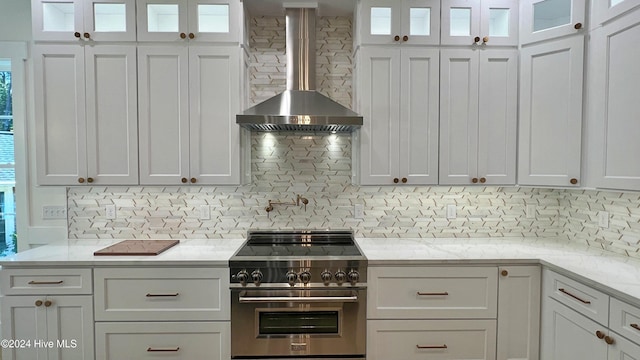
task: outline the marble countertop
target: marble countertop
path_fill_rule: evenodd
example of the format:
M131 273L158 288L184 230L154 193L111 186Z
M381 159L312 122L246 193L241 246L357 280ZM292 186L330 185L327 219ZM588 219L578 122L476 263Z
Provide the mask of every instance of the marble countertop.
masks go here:
M413 239L393 238L377 239L363 238L356 241L369 261L369 266L384 265L491 265L511 265L540 264L599 289L633 305L640 306L640 260L614 254L585 245L551 239L517 238L465 239ZM122 240L68 240L37 248L0 259L0 266L6 267L91 266L209 266L226 267L229 259L242 244L244 239L205 239L199 240L181 240L180 244L156 256L94 256L93 252Z

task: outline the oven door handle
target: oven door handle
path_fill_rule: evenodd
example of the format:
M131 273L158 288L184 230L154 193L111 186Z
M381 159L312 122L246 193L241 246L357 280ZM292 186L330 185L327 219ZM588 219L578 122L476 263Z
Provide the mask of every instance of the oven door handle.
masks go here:
M354 294L350 296L302 296L298 297L278 296L245 296L240 293L239 300L240 303L257 303L280 302L294 302L301 303L324 302L333 302L337 303L352 302L358 302L358 295Z

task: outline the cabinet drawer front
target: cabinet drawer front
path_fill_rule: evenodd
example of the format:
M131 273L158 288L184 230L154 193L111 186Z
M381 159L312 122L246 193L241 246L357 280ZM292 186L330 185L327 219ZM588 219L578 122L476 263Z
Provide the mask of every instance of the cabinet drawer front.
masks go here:
M494 320L398 320L368 320L367 359L375 360L401 359L405 360L442 359L475 359L496 359L496 324Z
M548 296L603 325L608 325L609 309L609 296L599 291L545 268L543 275L543 296Z
M4 269L0 271L0 291L5 295L28 295L61 294L92 294L92 282L91 269Z
M96 339L96 360L107 360L134 359L138 360L168 358L175 360L210 359L230 359L230 322L196 323L181 322L167 323L160 323L97 323L95 327Z
M97 321L108 320L147 320L151 321L174 320L230 320L230 301L228 277L228 269L154 268L156 269L95 269L96 290L95 295L95 317Z
M639 344L640 344L640 309L631 305L620 301L614 298L611 298L610 315L610 321L609 325L610 329Z
M368 317L373 319L392 318L430 319L447 318L495 318L497 311L497 267L372 267L369 273L369 284Z

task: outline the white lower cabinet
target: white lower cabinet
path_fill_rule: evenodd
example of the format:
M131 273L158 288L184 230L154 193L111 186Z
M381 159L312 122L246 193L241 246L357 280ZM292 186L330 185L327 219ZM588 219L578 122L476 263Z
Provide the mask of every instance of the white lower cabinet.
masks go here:
M401 359L405 360L432 359L453 359L466 360L495 359L496 353L496 320L370 320L367 326L368 335L367 360L380 360Z
M110 360L133 359L140 360L160 358L178 360L204 359L221 360L230 358L230 322L131 322L127 323L96 323L96 360Z

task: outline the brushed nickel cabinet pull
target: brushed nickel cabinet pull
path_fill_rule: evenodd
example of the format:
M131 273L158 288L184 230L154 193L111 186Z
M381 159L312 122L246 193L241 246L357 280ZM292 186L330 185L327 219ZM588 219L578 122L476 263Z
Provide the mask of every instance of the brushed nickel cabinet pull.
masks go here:
M161 294L154 294L148 293L147 292L146 297L176 297L180 294L179 293Z
M416 348L421 349L446 349L449 347L445 344L443 345L416 345Z
M445 291L446 292L436 292L432 293L426 292L417 292L417 295L420 296L445 296L449 295L449 293Z
M28 282L29 285L58 285L63 283L63 280L55 281L33 281L33 280Z
M640 331L640 326L637 324L633 323L629 325L631 326L631 327L639 331Z
M585 304L591 304L591 302L587 300L584 300L566 291L564 288L560 288L559 291L581 302Z
M179 347L171 348L156 348L148 347L147 352L175 352L179 351L180 348Z

